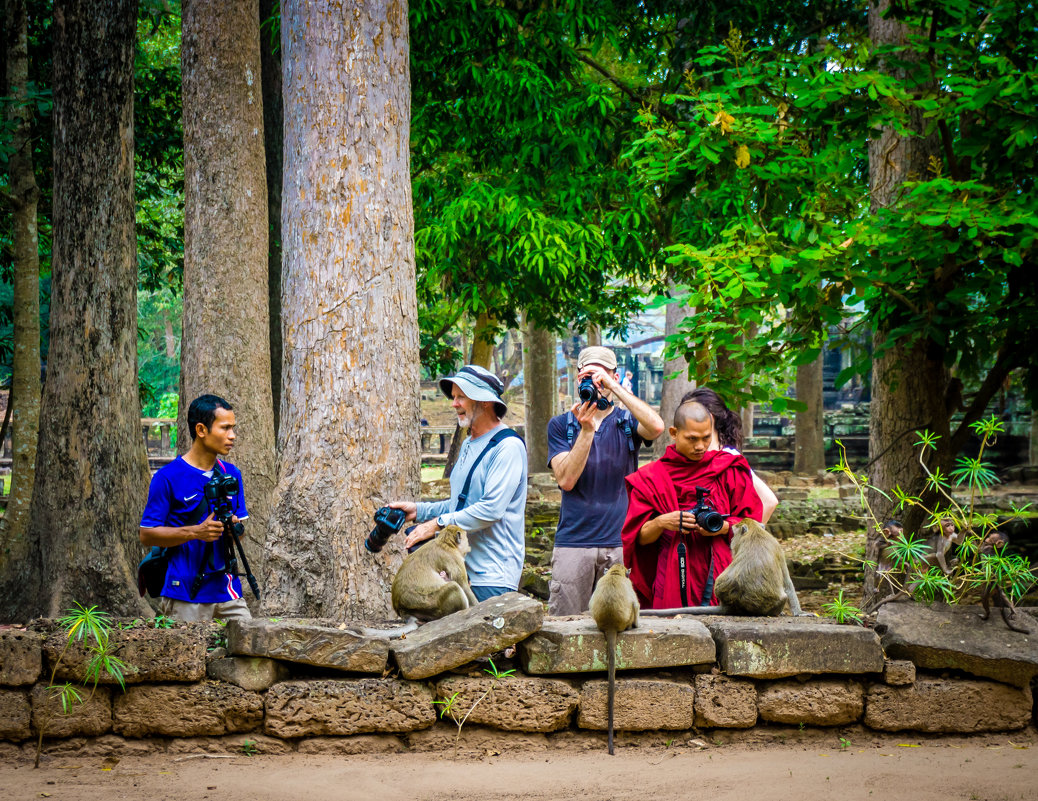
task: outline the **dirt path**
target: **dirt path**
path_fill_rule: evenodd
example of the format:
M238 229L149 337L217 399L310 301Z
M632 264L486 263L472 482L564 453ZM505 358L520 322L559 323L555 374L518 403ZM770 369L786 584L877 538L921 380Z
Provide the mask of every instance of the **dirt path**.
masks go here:
M685 744L671 747L625 747L609 758L604 749L587 752L564 747L545 751L488 755L412 754L339 756L287 755L208 759L167 756L127 757L105 770L102 758L55 758L35 772L30 765L0 764L0 798L12 801L46 798L73 801L181 801L234 798L244 801L347 801L354 799L377 801L643 801L763 801L770 799L805 801L901 801L1035 801L1038 797L1038 736L1032 729L1018 734L935 739L878 735L861 730L846 733L848 744L842 748L838 731L791 738L801 742L754 742Z

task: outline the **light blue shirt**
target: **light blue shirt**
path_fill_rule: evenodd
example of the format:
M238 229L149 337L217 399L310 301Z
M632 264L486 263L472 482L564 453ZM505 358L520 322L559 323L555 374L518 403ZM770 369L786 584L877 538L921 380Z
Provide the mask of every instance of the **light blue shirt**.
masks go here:
M467 438L461 446L458 458L450 477L451 497L443 501L417 503L417 521L422 522L443 515L446 525L456 525L467 532L471 549L465 560L470 584L474 586L502 586L518 589L525 556L525 509L527 493L527 456L524 444L518 437L509 437L500 442L477 465L469 487L468 502L462 510L456 510L459 495L475 459L487 446L492 436L505 427L503 423L478 438Z

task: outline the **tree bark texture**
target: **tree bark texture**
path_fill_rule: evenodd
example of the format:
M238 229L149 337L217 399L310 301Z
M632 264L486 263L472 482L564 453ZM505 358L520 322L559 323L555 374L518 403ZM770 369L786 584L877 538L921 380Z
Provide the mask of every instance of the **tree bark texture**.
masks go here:
M910 493L921 491L922 472L918 464L917 430L928 429L938 434L947 443L949 432L948 387L950 376L938 346L930 340L921 339L911 344L899 344L874 359L870 413L870 483L888 493L897 486ZM925 174L930 155L938 153L937 137L921 135L925 125L920 108L912 106L904 123L918 135L904 135L890 127L881 128L877 137L869 142L870 193L873 211L892 206L908 178ZM893 17L883 18L890 6L889 0L883 0L877 5L870 6L868 14L869 34L875 46L905 44L913 30ZM881 523L893 513L893 505L874 491L868 498ZM879 532L869 531L865 559L877 562L881 545ZM907 532L916 531L922 523L922 513L911 509L902 521ZM875 572L867 568L865 579L865 606L876 596ZM878 352L887 338L887 326L879 326L873 335L874 351ZM904 68L892 64L885 67L888 72L902 79L906 77ZM933 465L946 469L948 457L944 453ZM899 54L903 61L914 57L908 50Z
M824 418L823 399L823 374L824 358L821 352L817 358L808 364L798 365L796 373L796 399L808 405L806 410L795 414L795 436L794 473L816 474L825 468Z
M390 582L401 559L403 536L394 537L379 555L363 549L375 510L389 500L417 498L420 489L419 384L417 305L409 163L410 98L407 4L367 0L345 7L329 2L293 0L282 5L282 47L285 112L283 212L283 334L285 358L279 440L279 473L269 534L265 609L269 612L359 618L388 614Z
M184 296L178 443L184 451L191 443L185 418L191 399L211 392L226 399L235 409L237 441L230 457L243 473L245 497L250 516L243 545L254 573L262 574L265 535L275 477L274 431L270 376L268 305L267 205L260 72L258 0L185 0L182 7L182 63L185 197Z
M264 136L265 144L268 221L268 281L271 381L275 436L277 432L280 410L282 352L281 325L281 281L282 263L281 240L281 210L283 167L283 146L284 132L283 117L281 52L278 40L272 34L273 24L265 25L280 14L280 0L259 0L261 74Z
M21 596L14 610L16 617L59 614L75 601L119 615L148 614L149 607L137 594L135 569L142 552L137 533L147 485L148 471L140 424L137 372L136 255L134 189L133 86L137 2L133 0L58 0L54 10L54 166L52 284L48 370L43 392L30 538L36 552L24 564Z
M523 362L526 418L525 433L529 472L543 473L547 471L548 451L547 430L548 424L558 405L558 394L555 355L555 338L552 332L539 328L527 319L523 334Z
M665 426L669 429L673 424L674 416L683 396L688 392L696 388L696 382L689 378L690 364L681 356L670 359L666 359L663 366L663 380L661 389L660 414ZM666 337L675 336L678 332L680 323L693 312L689 307L676 303L666 305L665 314L665 328L664 333ZM672 439L665 431L652 445L654 458L661 458ZM675 377L667 377L677 373Z
M35 469L41 394L39 271L37 209L40 192L35 180L32 153L30 106L28 102L28 61L26 0L8 0L5 4L7 95L6 117L11 135L7 194L12 213L13 347L11 390L8 397L11 415L12 463L10 494L0 526L0 577L6 575L11 564L23 561L29 552L27 537Z

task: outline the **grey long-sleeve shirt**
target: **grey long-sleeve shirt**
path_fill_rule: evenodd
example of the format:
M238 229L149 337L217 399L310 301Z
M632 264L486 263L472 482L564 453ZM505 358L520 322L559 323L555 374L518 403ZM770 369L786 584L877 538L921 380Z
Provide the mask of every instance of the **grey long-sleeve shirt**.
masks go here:
M442 501L417 503L417 520L421 522L444 515L446 525L456 525L468 533L471 550L466 557L466 567L470 584L476 586L505 586L515 589L519 586L525 554L525 508L527 493L527 457L524 444L518 437L509 437L500 442L478 464L471 479L466 507L457 511L458 498L475 458L487 447L492 436L506 426L501 424L476 439L467 438L460 448L458 460L450 477L451 497Z

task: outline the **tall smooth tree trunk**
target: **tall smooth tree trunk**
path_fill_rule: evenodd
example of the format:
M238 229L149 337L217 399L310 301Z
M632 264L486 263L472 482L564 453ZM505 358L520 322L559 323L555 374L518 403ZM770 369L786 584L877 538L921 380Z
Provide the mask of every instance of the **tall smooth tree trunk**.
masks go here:
M682 356L665 360L663 367L663 379L661 391L660 414L667 429L673 425L674 416L683 396L688 392L696 388L696 382L689 378L690 365ZM672 337L678 333L680 323L693 312L689 307L676 303L671 303L666 306L665 315L665 337ZM655 458L661 457L672 440L666 432L653 442L653 454Z
M35 179L32 152L30 105L28 101L28 64L26 0L6 0L4 11L7 45L6 61L8 102L5 115L10 129L10 148L7 197L12 211L13 347L11 389L7 399L11 415L12 465L10 494L0 526L0 588L11 564L24 560L30 551L27 537L30 508L35 477L37 442L41 397L39 270L37 209L40 192ZM7 606L0 590L0 610Z
M52 283L48 369L43 392L30 538L37 551L25 562L21 615L56 615L76 601L119 615L146 615L150 607L138 596L134 570L142 552L137 533L147 485L148 470L140 423L137 372L137 278L134 193L133 83L137 3L133 0L58 0L54 9L54 169Z
M877 327L873 337L874 353L870 415L870 483L889 494L896 486L912 494L922 489L915 434L918 429L930 429L947 442L949 433L948 387L950 376L939 347L930 340L922 339L910 344L896 344L884 353L880 353L887 341L888 331L897 324L889 321ZM921 136L926 126L919 107L911 107L904 124L921 135L904 135L891 127L884 127L869 143L870 194L873 212L893 205L909 176L925 175L930 155L939 153L936 136ZM921 34L893 17L883 18L890 7L890 0L883 0L877 5L870 5L868 13L869 34L875 46L905 45L912 34ZM893 504L874 491L868 500L881 520L893 514ZM881 545L879 532L869 530L865 558L876 563ZM875 571L867 567L865 578L865 607L869 606L876 596ZM923 522L921 512L909 509L902 521L907 531L916 531ZM906 76L905 67L889 64L883 68L903 81ZM902 63L918 58L910 50L898 53ZM932 465L947 468L947 456ZM884 254L879 252L878 259L882 262Z
M807 410L795 413L795 437L794 472L816 474L825 467L823 391L823 377L824 355L820 353L818 358L807 364L799 365L796 372L796 398L807 405Z
M283 214L283 337L285 353L281 415L279 475L269 533L265 609L271 613L363 618L388 614L390 581L401 559L403 537L394 537L378 555L363 547L375 510L389 500L417 498L420 486L419 383L417 305L409 158L410 99L407 4L367 0L351 3L349 13L329 0L292 0L282 5L282 47L285 111Z
M587 342L587 346L602 346L602 340L601 327L595 324L588 324L586 331Z
M551 332L538 327L526 319L523 332L523 364L526 420L525 435L530 473L547 471L548 451L547 426L558 404L557 379L555 353L555 337Z
M281 293L282 254L281 249L281 209L283 170L283 142L284 138L281 52L278 40L274 33L278 28L272 23L280 13L280 0L259 0L260 42L263 124L265 147L268 220L268 295L272 402L273 406L274 432L276 437L279 422L282 368Z
M245 499L250 514L244 546L253 572L261 574L267 521L275 478L274 428L270 376L268 308L267 206L260 69L258 0L185 0L182 6L182 59L185 204L184 290L178 440L183 451L191 444L185 417L191 399L209 392L225 398L235 409L238 437L230 458L243 472Z

